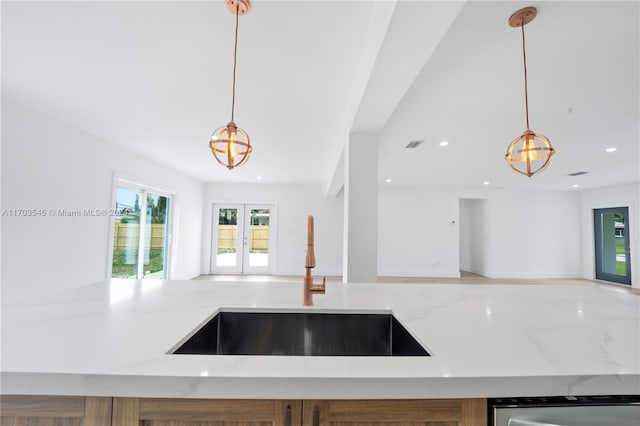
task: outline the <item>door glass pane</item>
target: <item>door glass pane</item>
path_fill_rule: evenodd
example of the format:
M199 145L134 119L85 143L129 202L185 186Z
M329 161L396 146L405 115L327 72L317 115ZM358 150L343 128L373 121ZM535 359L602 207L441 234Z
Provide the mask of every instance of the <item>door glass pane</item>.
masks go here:
M238 226L237 222L238 212L238 208L219 208L218 227L218 241L216 263L217 266L237 266L237 242Z
M611 212L601 214L601 263L601 270L606 273L625 276L627 272L626 259L626 247L624 235L625 227L625 217L624 212Z
M143 278L148 279L166 279L166 266L168 239L168 226L169 198L164 196L151 193L147 193L147 200L146 219L144 237L144 259Z
M264 267L269 266L269 225L270 209L250 209L250 226L249 249L249 267Z
M117 188L116 205L116 211L113 248L112 269L112 277L123 278L136 278L137 274L138 260L139 235L140 215L140 201L138 191L124 188Z

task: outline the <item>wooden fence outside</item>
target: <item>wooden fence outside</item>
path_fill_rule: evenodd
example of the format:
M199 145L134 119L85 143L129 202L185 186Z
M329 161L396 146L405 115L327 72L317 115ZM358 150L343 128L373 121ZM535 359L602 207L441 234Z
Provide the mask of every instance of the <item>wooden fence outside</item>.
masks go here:
M139 242L139 224L135 223L116 223L114 234L114 250L122 250L129 247L137 247ZM251 236L250 243L250 251L268 251L269 245L269 225L250 225ZM218 250L224 250L235 251L237 238L237 225L218 225ZM165 236L165 224L151 224L150 249L163 248Z
M236 248L237 234L238 225L218 225L218 251L230 251L235 252ZM251 234L249 251L268 251L269 245L269 225L250 225L250 232Z
M115 223L114 238L114 250L122 250L126 248L138 247L139 241L139 224L135 223L121 223ZM148 235L147 237L149 240L151 249L160 249L164 247L165 233L165 224L150 224L150 240Z

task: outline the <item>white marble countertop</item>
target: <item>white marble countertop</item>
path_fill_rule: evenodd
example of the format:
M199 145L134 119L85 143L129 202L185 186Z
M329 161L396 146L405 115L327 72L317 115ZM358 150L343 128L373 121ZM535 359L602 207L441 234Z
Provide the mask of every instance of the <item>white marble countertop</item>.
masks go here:
M640 296L612 286L591 283L530 285L428 284L327 284L327 294L314 296L314 307L302 307L302 283L243 283L192 281L138 281L112 280L2 304L1 393L6 394L32 394L210 398L273 398L318 399L492 397L616 394L640 394ZM314 357L170 355L166 352L220 308L256 308L282 310L390 310L426 346L432 357Z

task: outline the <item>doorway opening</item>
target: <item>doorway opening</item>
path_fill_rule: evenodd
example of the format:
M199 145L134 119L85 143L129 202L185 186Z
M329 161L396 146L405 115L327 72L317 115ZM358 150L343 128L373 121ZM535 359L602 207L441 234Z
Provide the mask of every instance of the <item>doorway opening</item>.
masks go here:
M488 245L489 237L488 231L489 227L488 199L467 199L459 198L459 216L458 220L459 238L459 268L462 277L469 277L469 274L485 277L488 273L488 261L487 254L489 251Z
M614 282L622 284L631 285L630 245L629 242L629 220L628 207L617 207L613 208L594 209L595 264L595 273L596 279Z
M213 211L211 273L220 274L271 274L275 258L274 248L275 222L274 218L275 206L270 204L214 204Z

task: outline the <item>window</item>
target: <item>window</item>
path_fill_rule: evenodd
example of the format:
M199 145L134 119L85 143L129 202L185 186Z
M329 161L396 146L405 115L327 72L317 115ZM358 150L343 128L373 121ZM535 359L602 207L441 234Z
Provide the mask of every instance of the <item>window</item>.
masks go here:
M168 257L169 247L171 199L168 194L161 194L156 191L119 181L116 194L116 214L114 222L111 268L111 277L116 278L125 278L166 279L168 275Z

